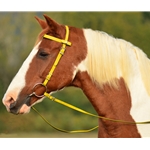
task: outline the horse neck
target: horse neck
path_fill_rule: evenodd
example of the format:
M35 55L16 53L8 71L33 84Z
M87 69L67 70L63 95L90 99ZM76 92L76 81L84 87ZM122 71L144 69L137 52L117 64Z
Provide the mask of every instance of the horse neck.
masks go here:
M87 96L91 103L95 109L97 111L98 115L114 119L117 119L129 121L134 121L130 114L131 104L131 99L123 79L119 79L119 88L115 89L106 84L103 87L103 89L99 88L99 86L94 83L91 79L87 72L79 72L76 76L73 82L73 85L81 88L86 96ZM99 128L100 126L99 133L99 137L110 137L111 134L113 138L114 137L115 137L123 135L125 138L125 136L129 136L127 133L132 130L133 130L132 134L135 134L130 136L135 137L139 137L136 126L133 125L130 129L128 125L121 125L117 123L109 121L99 119ZM121 132L120 132L119 128L122 128ZM117 134L118 131L118 136Z

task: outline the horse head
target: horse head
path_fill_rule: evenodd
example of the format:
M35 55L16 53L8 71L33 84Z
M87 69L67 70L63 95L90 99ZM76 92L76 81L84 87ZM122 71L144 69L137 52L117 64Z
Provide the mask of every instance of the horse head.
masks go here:
M66 35L66 29L64 25L59 24L44 14L45 20L42 20L37 17L36 18L42 29L42 30L38 36L35 45L33 49L22 65L18 72L10 84L3 98L3 102L9 112L16 114L21 114L29 112L31 107L35 104L42 101L44 97L44 92L53 93L51 92L57 91L65 87L70 85L74 79L78 71L80 70L78 66L79 66L80 62L85 59L86 53L86 48L82 46L85 45L85 39L78 35L83 35L82 30L73 27L69 27L69 41L73 44L70 46L66 46L66 50L64 54L56 68L51 78L48 82L46 86L43 86L42 82L43 83L57 56L62 46L62 43L42 37L46 34L59 39L64 39ZM78 50L82 48L82 52Z

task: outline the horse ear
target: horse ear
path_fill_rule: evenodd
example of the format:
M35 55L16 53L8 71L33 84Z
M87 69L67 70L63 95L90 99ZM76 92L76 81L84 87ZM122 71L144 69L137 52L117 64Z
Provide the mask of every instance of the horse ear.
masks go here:
M51 30L52 29L53 31L57 31L59 29L60 25L56 22L46 15L42 15L45 17L47 24Z
M47 23L43 20L35 16L36 19L42 28L43 29L45 29L47 27Z

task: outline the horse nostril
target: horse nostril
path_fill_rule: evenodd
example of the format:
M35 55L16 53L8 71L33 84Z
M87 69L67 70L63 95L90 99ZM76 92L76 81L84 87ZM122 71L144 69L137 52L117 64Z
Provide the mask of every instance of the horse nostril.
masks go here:
M3 99L3 103L6 107L7 111L13 113L14 114L18 114L17 100L16 102L15 99L11 96L5 96Z
M11 105L14 101L15 100L11 97L8 101Z
M11 108L14 107L15 103L14 105L15 101L12 97L8 97L4 102L4 106L5 104L7 108Z
M14 101L11 101L10 105L10 109L14 108L16 104L16 101L12 100Z

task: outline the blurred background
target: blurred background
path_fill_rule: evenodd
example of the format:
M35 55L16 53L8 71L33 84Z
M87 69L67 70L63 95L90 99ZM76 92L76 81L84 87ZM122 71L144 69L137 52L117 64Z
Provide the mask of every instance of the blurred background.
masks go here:
M150 57L150 12L0 12L0 98L1 100L9 84L15 75L25 59L33 48L36 38L39 33L41 29L34 17L37 16L44 19L43 14L46 14L59 23L80 28L91 28L94 30L100 30L106 32L111 35L115 37L124 39L130 42L140 48ZM2 103L0 103L0 137L64 137L68 136L79 137L97 137L97 129L95 132L82 134L68 135L59 132L55 130L50 127L32 110L29 114L21 115L15 115L8 113ZM54 125L67 130L86 129L96 126L98 123L97 119L79 113L69 109L65 107L45 99L43 102L36 105L35 106L40 112L43 115ZM57 93L54 96L72 104L78 107L93 113L96 113L88 100L85 96L80 89L74 88L71 87Z

